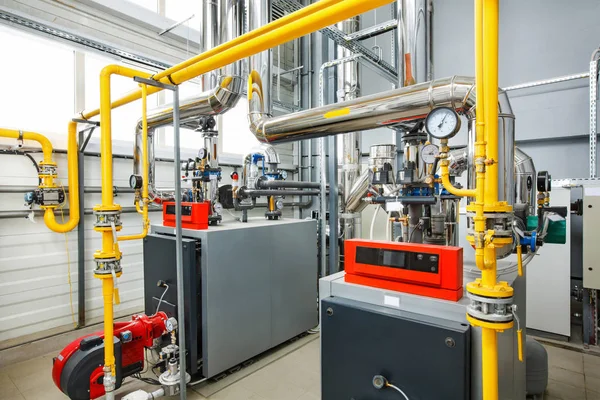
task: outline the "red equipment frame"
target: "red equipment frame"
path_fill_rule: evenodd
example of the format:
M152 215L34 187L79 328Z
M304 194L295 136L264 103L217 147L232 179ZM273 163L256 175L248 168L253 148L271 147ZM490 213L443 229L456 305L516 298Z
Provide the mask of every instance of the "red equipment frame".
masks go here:
M186 229L201 230L208 229L208 219L210 212L210 201L203 202L181 202L182 212L182 228ZM173 202L163 202L163 226L176 227L175 203Z

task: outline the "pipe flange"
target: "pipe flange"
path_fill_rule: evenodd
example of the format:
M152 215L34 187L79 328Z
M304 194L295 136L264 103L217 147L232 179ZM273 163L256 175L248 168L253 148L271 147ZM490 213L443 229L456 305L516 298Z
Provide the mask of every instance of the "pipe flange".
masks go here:
M121 210L109 210L111 211L98 210L94 209L93 213L96 218L94 225L95 228L111 228L112 226L119 227L123 225L120 219L121 214Z
M467 307L467 313L472 317L483 321L495 323L504 323L513 321L514 317L512 313L513 297L503 298L492 298L474 295L474 294L467 292L467 296L471 302Z
M48 163L40 162L39 165L39 170L38 174L40 178L51 177L56 177L57 175L57 165L54 163Z
M95 258L94 260L96 264L96 268L94 271L94 275L112 275L113 271L117 274L122 272L121 262L120 259L114 258Z

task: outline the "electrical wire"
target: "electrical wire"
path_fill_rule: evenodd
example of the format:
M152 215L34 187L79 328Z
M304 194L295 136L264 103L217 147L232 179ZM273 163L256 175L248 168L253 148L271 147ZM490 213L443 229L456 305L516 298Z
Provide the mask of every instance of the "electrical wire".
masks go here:
M169 285L165 283L166 288L165 289L159 300L155 314L155 315L159 312L160 306L163 300L163 299L169 288Z
M394 385L390 383L386 383L386 387L393 389L401 394L405 399L406 400L410 400L408 397L401 389Z
M374 228L376 218L378 213L382 206L378 205L375 210L373 215L370 227L370 240L373 240Z
M38 164L31 154L28 152L24 152L16 150L2 150L1 152L0 150L0 154L13 155L21 155L25 156L30 159L36 169L36 172L39 174L40 169ZM41 184L42 180L41 180L38 175L38 184Z

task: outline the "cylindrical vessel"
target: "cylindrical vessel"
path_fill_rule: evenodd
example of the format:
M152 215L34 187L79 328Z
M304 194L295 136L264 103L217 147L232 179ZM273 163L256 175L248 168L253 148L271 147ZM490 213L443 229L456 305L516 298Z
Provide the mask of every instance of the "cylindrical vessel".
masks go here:
M535 181L537 177L535 166L531 157L516 146L515 151L514 165L515 181L515 204L527 204L528 206L529 214L535 215L536 209L536 186Z
M498 165L498 201L505 201L510 205L514 205L515 197L515 118L510 107L506 94L500 91L499 96L498 127L498 160L494 160ZM469 161L468 178L469 188L475 188L476 184L476 171L474 155L475 149L475 118L469 118L469 147L468 151Z
M399 0L397 39L399 52L398 57L400 87L409 86L421 82L427 81L430 68L430 32L429 34L430 25L428 7L428 0Z
M270 49L250 57L248 61L250 75L253 77L251 89L253 93L252 98L249 102L249 117L251 121L255 119L258 120L264 115L270 116L272 112L272 108L271 87L272 83L271 62L271 50ZM259 28L271 22L271 13L272 7L271 0L249 0L247 12L247 26L249 31Z

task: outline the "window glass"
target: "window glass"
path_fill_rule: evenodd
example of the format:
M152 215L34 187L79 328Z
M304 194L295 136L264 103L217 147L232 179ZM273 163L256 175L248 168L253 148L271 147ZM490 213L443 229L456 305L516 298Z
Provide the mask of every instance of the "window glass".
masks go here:
M68 121L74 116L74 52L69 47L9 28L0 27L0 52L2 59L0 66L0 74L4 76L0 99L0 126L10 128L46 133L66 134ZM43 67L43 74L39 71Z
M126 0L128 1L135 4L155 12L157 12L158 8L158 0Z
M260 143L251 132L248 125L247 110L248 104L246 98L241 98L236 106L223 115L221 119L221 130L223 152L230 154L239 154L244 155Z
M194 0L166 0L165 9L165 16L176 22L184 20L192 15L195 16L190 20L183 25L198 31L201 31L200 27L201 23L200 19L201 13L202 1Z
M113 140L133 141L137 122L141 117L141 99L112 110L111 117L111 122L112 136ZM100 103L100 88L99 78L101 70L106 66L112 64L120 64L119 60L116 60L112 58L86 54L85 61L85 105L86 109L97 108ZM140 87L132 79L120 76L114 75L111 78L111 100L113 101L121 97L125 94ZM148 97L148 110L154 109L157 105L157 95L153 94ZM134 69L152 73L157 72L135 66Z

